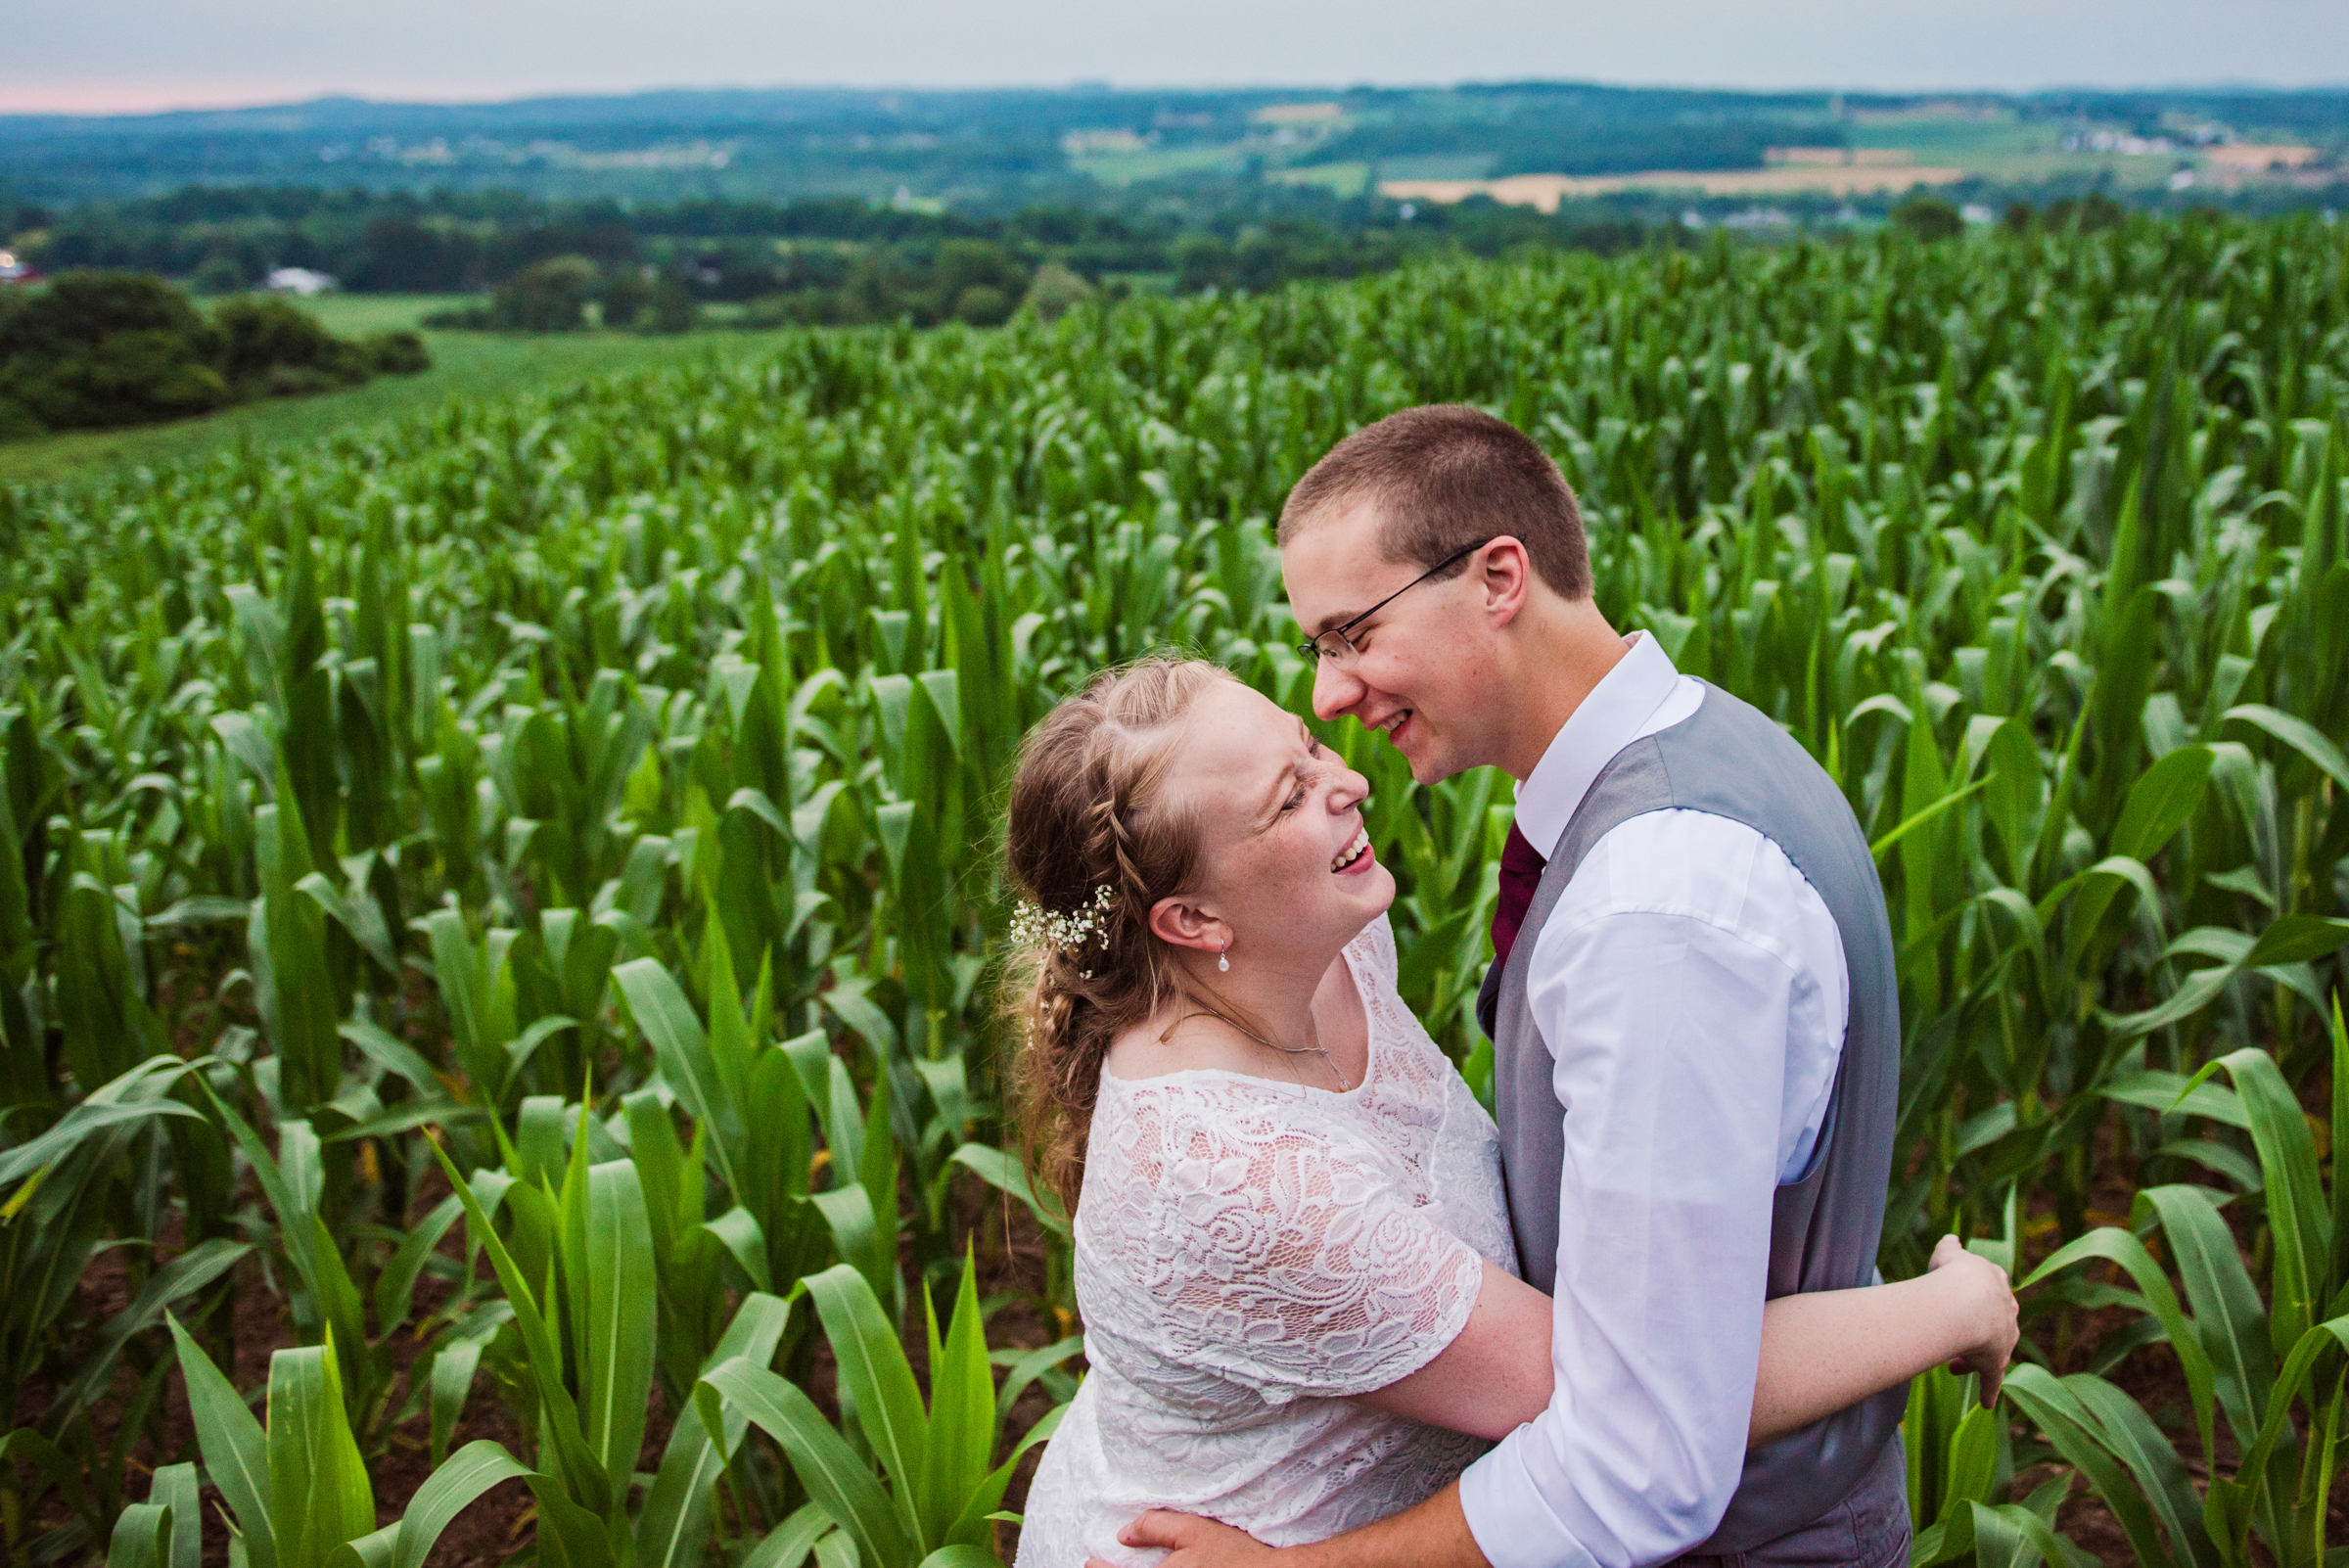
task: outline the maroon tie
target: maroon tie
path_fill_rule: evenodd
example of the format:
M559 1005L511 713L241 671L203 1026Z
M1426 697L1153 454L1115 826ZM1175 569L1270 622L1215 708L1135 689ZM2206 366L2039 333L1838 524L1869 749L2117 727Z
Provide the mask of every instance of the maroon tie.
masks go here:
M1496 952L1495 970L1505 964L1547 862L1513 822L1504 842L1498 876L1498 900L1493 922L1492 933Z

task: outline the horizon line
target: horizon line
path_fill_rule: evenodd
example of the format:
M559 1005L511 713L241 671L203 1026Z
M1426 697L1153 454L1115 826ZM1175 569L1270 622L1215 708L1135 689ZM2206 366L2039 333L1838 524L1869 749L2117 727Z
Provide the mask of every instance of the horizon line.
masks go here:
M1285 93L1420 90L1541 84L1581 85L1635 91L1731 93L1758 96L1852 95L1893 98L2021 98L2068 93L2104 95L2224 93L2283 94L2349 91L2349 79L2292 84L2237 78L2118 85L2053 81L2026 87L1963 86L1900 87L1824 83L1767 86L1560 76L1461 77L1447 81L1255 82L1248 83L1119 82L1109 78L1081 77L1049 82L965 84L849 82L658 84L643 87L495 90L445 96L426 90L354 91L326 88L299 96L277 96L270 88L215 101L95 90L81 100L85 107L14 108L0 89L0 119L138 119L179 115L233 114L308 109L327 104L358 104L376 108L494 109L545 102L628 99L665 95L840 93L964 95L1000 93L1181 94L1204 96Z

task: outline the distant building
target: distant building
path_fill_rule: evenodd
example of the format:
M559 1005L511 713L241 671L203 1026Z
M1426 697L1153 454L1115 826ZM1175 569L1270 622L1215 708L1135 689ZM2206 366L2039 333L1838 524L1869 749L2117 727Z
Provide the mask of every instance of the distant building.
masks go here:
M28 262L22 261L12 251L0 250L0 285L27 285L41 280L42 274Z
M339 289L339 278L302 267L278 267L267 273L264 286L269 292L294 295L305 298Z

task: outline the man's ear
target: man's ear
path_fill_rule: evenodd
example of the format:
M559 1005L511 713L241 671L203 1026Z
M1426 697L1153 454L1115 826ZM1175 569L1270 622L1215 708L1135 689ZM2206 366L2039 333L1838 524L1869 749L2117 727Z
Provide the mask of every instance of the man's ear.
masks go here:
M1232 933L1227 924L1186 896L1170 896L1159 900L1151 907L1147 923L1152 934L1171 945L1211 952L1221 952L1231 945Z
M1524 609L1532 582L1531 561L1520 539L1505 534L1492 541L1482 552L1481 571L1484 610L1496 629L1506 625Z

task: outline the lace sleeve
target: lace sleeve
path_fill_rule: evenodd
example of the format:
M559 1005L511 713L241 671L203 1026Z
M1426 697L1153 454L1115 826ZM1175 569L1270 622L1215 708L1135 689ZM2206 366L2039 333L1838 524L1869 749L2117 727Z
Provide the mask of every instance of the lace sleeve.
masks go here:
M1481 1283L1482 1259L1395 1184L1376 1150L1349 1136L1334 1115L1326 1130L1312 1125L1323 1109L1310 1102L1251 1103L1249 1090L1224 1084L1222 1095L1201 1087L1139 1099L1133 1124L1133 1173L1148 1189L1146 1242L1130 1255L1145 1262L1161 1352L1187 1364L1212 1367L1277 1405L1301 1396L1344 1397L1383 1388L1431 1361L1465 1326Z

